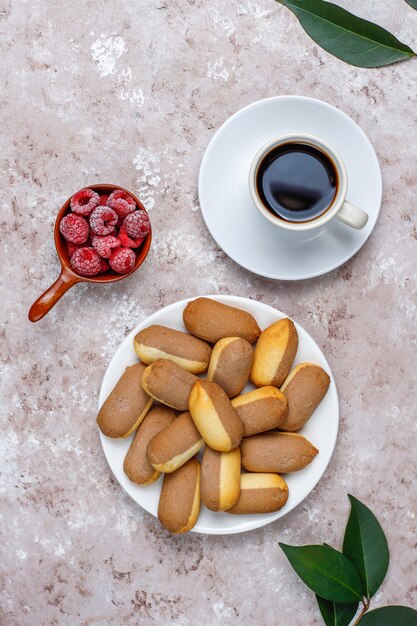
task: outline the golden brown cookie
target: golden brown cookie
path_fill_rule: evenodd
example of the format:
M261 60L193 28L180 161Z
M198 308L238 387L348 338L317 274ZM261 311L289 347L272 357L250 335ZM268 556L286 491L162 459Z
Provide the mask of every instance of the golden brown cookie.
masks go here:
M215 382L197 380L192 388L189 400L189 409L194 422L201 435L207 444L215 450L227 452L239 446L243 432L243 424L236 411L233 407L228 397L221 387Z
M236 514L258 514L275 512L281 509L287 502L289 493L287 484L282 477L276 474L266 473L246 474L241 474L241 490L239 499L236 504L227 510L227 513Z
M211 352L211 347L205 342L187 333L183 332L159 325L152 325L140 331L134 338L134 348L137 355L143 363L150 364L160 358L173 361L186 370L192 373L197 374L206 371L209 363Z
M161 523L169 532L177 534L186 532L195 526L199 515L201 503L200 494L200 464L194 457L174 472L164 475L158 509L158 518Z
M127 368L102 406L97 417L97 424L104 435L114 438L123 438L127 437L134 432L146 415L152 404L152 398L142 389L141 380L143 374L146 368L142 363L137 363Z
M290 373L281 388L288 401L288 414L286 418L282 423L280 429L287 431L296 431L303 427L312 415L326 394L330 384L330 377L320 366L312 363L301 363L294 368Z
M306 467L314 458L318 454L318 450L304 437L295 433L273 432L269 432L248 437L242 440L241 448L242 458L242 466L247 470L253 472L264 472L285 473L297 471Z
M260 387L270 385L278 387L282 384L287 376L296 355L298 347L298 335L294 324L289 318L284 318L273 323L262 331L256 346L251 374L251 379L255 386Z
M198 298L188 303L184 310L183 317L184 324L187 330L193 335L211 343L215 343L221 339L227 337L241 337L251 343L255 342L261 332L256 321L252 315L244 310L226 305L215 300L204 298Z
M244 425L244 437L245 437L280 427L287 414L288 408L287 400L284 394L274 386L264 386L237 397L232 400L232 404L237 411Z
M180 411L188 411L188 401L191 389L194 383L198 378L172 361L165 359L158 359L146 368L142 377L142 387L150 396L164 404Z
M213 381L219 384L230 398L237 396L244 388L248 381L253 359L253 347L245 340L238 337L230 337L219 340L215 345L212 352L207 377L208 380Z
M236 448L228 452L219 452L214 450L207 445L204 450L201 466L201 493L202 501L208 509L215 511L225 511L236 503L240 494L240 476L241 462L240 449Z
M160 431L172 423L176 416L174 410L168 407L161 405L157 405L152 408L145 417L138 429L125 458L123 468L129 479L136 484L143 485L151 484L157 480L160 474L149 462L146 454L149 441Z
M173 472L195 455L203 446L204 442L191 417L190 412L185 412L178 417L164 429L157 433L149 443L147 449L147 457L152 466L160 472L168 473Z

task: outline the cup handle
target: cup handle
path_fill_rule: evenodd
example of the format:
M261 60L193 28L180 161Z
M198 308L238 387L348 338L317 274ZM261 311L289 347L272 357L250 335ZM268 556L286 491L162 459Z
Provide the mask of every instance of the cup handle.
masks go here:
M369 217L366 212L347 201L345 201L341 208L335 216L338 220L347 225L353 228L360 230L364 228L367 223Z
M37 299L31 307L28 315L30 322L36 322L43 318L64 294L69 289L75 284L83 280L76 276L65 267L63 267L58 279Z

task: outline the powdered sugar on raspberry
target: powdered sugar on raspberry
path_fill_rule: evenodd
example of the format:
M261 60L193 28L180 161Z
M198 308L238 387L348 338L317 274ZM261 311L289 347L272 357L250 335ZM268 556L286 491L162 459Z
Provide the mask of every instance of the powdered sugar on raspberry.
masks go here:
M136 259L136 256L132 249L126 248L120 248L115 251L110 258L110 265L112 269L116 272L120 274L125 274L131 271L134 267Z
M117 189L110 194L108 198L107 204L112 208L112 204L111 203L115 200L122 199L127 202L135 208L136 208L136 204L134 199L126 191L119 189Z
M61 221L59 227L62 236L69 242L76 244L82 244L86 242L89 236L90 230L88 223L84 218L79 215L71 214L71 213L64 216Z
M100 199L99 194L91 189L83 189L73 195L70 201L70 206L73 212L79 215L88 216L91 214L95 207L99 205Z
M99 253L102 258L110 258L112 254L114 248L121 247L121 240L117 237L113 235L100 236L96 235L92 239L92 245L95 250Z
M90 226L94 233L101 236L108 235L114 232L114 228L117 223L118 219L117 213L114 210L107 206L99 206L95 208L90 217Z
M116 190L111 193L107 201L107 205L116 211L119 217L123 219L129 214L135 210L136 204L133 198L126 192L122 190Z
M84 276L94 276L101 272L102 260L98 252L91 247L82 247L75 252L71 258L71 265L76 272Z
M125 200L121 198L111 201L111 207L118 215L122 219L126 217L130 213L134 211L134 206L130 204ZM108 205L109 207L109 200Z
M124 219L123 226L129 236L133 238L145 237L149 233L150 229L150 223L149 218L146 212L142 210L138 210L130 214Z

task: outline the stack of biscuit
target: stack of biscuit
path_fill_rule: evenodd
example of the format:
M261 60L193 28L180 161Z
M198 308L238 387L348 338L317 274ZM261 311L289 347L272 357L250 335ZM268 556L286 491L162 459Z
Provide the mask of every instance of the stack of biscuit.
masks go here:
M141 362L128 367L99 411L97 422L102 432L109 437L124 438L136 431L124 462L124 470L129 479L139 485L151 484L164 474L157 515L162 525L172 533L185 533L196 524L202 503L210 510L238 514L259 514L279 511L288 500L288 487L281 474L303 470L319 452L305 437L296 433L310 418L328 390L330 378L320 366L312 363L300 363L291 370L298 348L298 336L294 323L288 318L278 320L262 331L253 316L247 312L207 298L199 298L188 303L182 316L187 333L157 325L143 329L134 337L134 348ZM242 393L250 380L256 388L251 391ZM200 461L195 457L204 448ZM206 371L206 379L198 377Z

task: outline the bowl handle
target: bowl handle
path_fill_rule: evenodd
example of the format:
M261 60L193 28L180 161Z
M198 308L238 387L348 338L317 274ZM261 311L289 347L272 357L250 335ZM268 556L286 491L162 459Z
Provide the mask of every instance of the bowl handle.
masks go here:
M36 322L43 318L64 294L74 285L82 280L82 278L76 276L65 267L63 267L57 280L34 302L29 311L28 317L31 322Z

